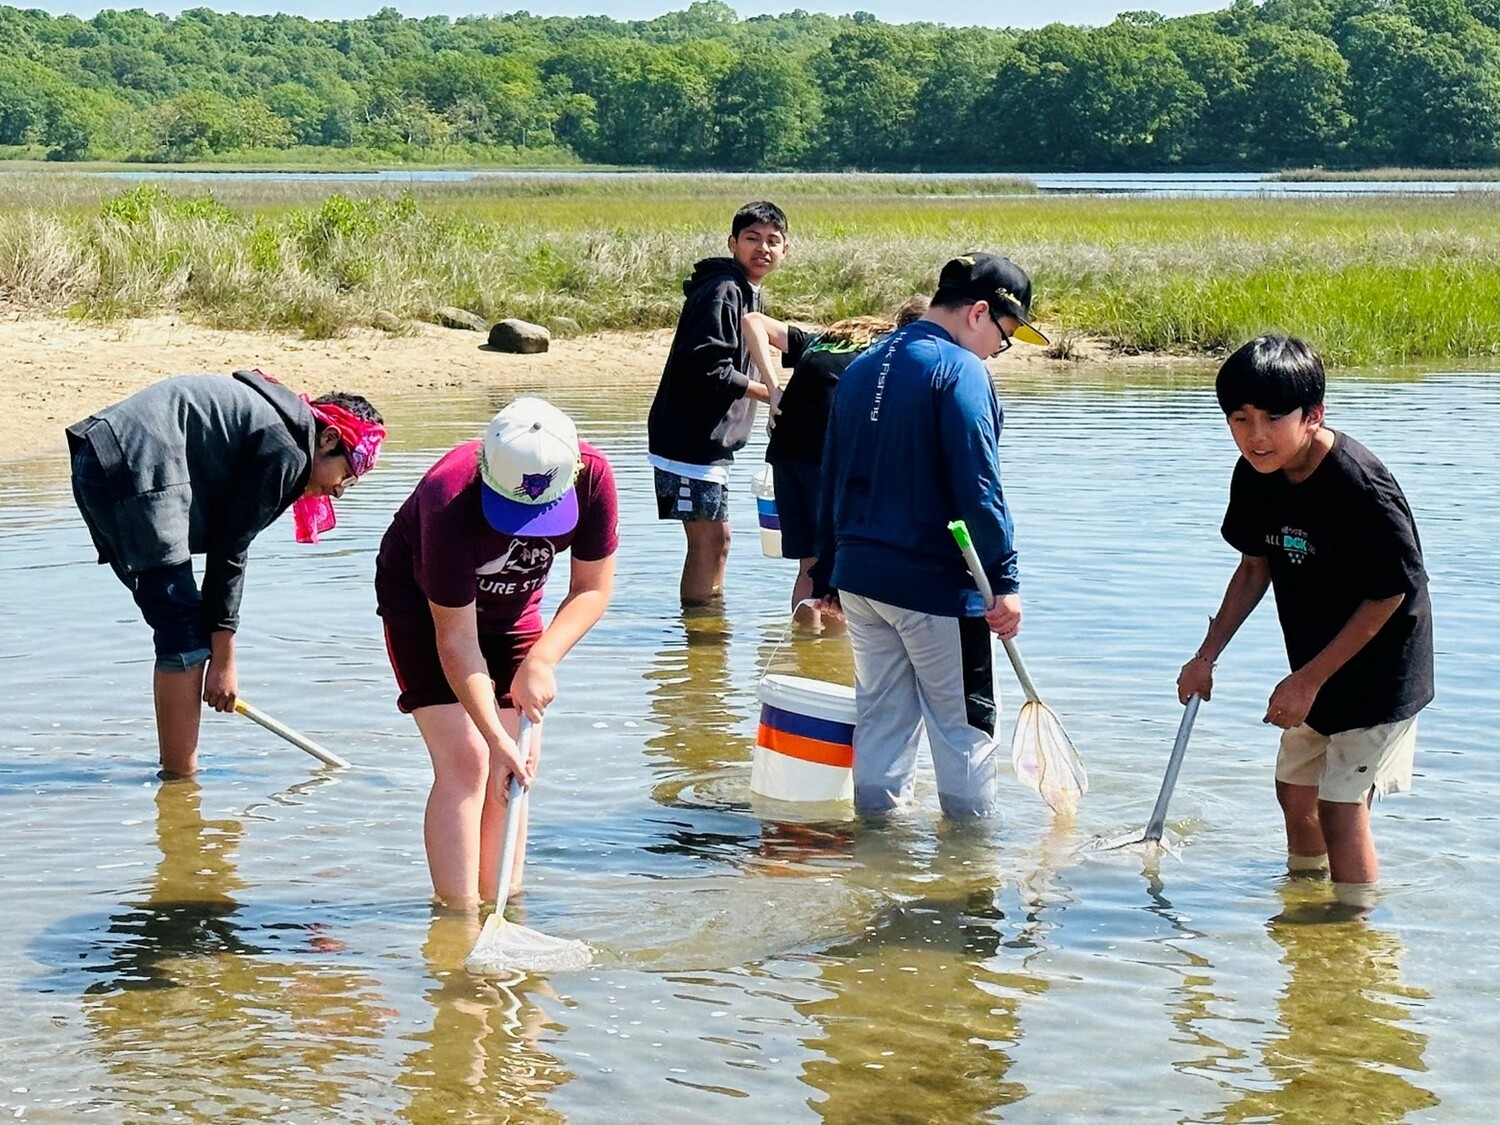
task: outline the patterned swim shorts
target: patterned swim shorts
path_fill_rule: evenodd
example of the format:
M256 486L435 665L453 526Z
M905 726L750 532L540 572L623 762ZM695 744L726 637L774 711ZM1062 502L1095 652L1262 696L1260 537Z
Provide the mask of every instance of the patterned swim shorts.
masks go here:
M728 522L728 486L722 483L695 479L658 468L653 468L655 489L659 518L686 522L705 521Z

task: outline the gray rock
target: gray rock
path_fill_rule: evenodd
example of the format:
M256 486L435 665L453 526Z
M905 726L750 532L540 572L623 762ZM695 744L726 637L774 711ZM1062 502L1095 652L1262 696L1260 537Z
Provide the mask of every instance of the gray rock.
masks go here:
M437 322L445 327L482 332L486 330L487 325L485 320L481 317L464 309L451 306L437 308L434 314Z
M549 350L551 334L545 327L518 319L508 318L498 322L490 328L488 346L491 350L516 354L528 354L543 353Z
M551 334L563 338L569 338L578 336L582 334L582 327L574 318L566 316L555 316L548 320L547 327Z
M372 316L371 324L375 329L389 333L396 333L402 331L402 323L400 319L388 311L379 311Z

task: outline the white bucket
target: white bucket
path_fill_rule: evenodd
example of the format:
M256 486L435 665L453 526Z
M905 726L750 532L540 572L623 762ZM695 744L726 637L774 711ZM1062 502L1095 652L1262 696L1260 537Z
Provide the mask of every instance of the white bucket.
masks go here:
M768 462L757 472L752 482L752 492L755 498L762 553L768 557L781 558L781 536L779 520L775 502L773 468Z
M852 800L853 733L855 722L854 688L799 676L767 675L760 682L758 694L762 707L751 773L751 791L764 797L791 802L824 802Z

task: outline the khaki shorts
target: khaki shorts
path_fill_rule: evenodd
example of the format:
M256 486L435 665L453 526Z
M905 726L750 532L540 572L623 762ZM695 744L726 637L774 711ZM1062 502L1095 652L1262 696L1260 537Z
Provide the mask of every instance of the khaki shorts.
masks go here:
M1350 804L1364 801L1372 786L1378 798L1393 792L1407 792L1411 788L1417 716L1399 722L1341 732L1331 736L1324 736L1304 724L1282 733L1275 774L1278 781L1293 785L1318 788L1320 800Z

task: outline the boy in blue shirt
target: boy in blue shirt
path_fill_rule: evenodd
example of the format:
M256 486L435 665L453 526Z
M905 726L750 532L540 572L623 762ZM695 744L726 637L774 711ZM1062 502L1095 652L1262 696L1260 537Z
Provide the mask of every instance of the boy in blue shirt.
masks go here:
M1242 556L1202 644L1177 678L1179 698L1211 697L1215 660L1269 588L1273 589L1291 671L1272 691L1263 721L1282 729L1275 784L1286 825L1290 871L1329 871L1339 900L1359 907L1372 904L1379 866L1368 819L1373 797L1410 789L1418 712L1434 697L1431 608L1421 550L1410 507L1394 477L1367 448L1324 425L1324 369L1316 352L1300 339L1268 334L1248 342L1226 360L1216 378L1216 393L1241 456L1234 469L1222 535Z
M1032 284L1023 270L1007 258L976 252L946 263L927 314L871 347L844 370L833 402L821 474L818 564L812 569L816 595L832 585L848 627L855 663L854 801L858 811L879 813L906 803L913 789L919 732L924 728L933 752L941 808L948 817L988 815L995 805L995 700L991 633L1007 639L1020 629L1021 609L1011 518L1001 489L998 450L1003 414L983 360L1010 348L1012 338L1045 345L1047 339L1028 323ZM997 597L987 610L947 527L956 518L965 520Z
M721 597L730 539L728 519L728 472L734 453L746 443L754 421L755 403L769 401L770 387L751 377L748 350L740 329L744 315L761 309L760 285L780 264L788 248L787 220L779 206L763 201L747 204L734 215L728 245L730 256L701 259L684 285L685 301L648 419L648 459L653 468L659 518L678 520L684 524L687 550L679 589L684 606L711 605Z

